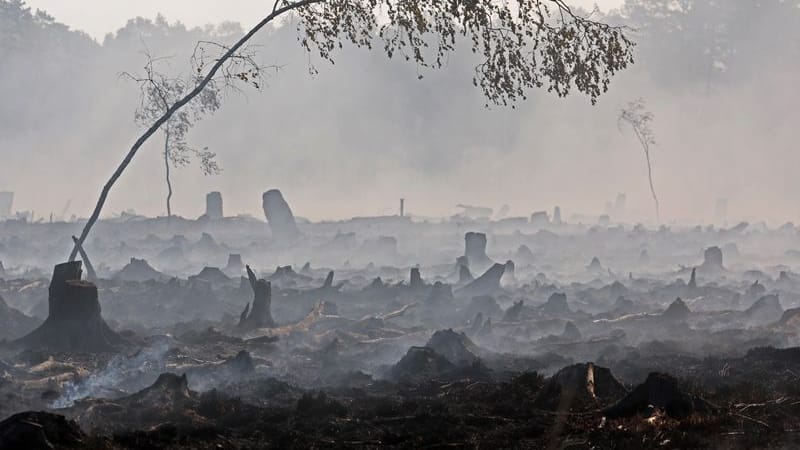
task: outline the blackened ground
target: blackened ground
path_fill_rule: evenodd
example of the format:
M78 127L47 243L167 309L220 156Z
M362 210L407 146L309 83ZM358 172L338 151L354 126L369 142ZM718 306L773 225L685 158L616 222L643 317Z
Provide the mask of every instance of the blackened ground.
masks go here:
M758 349L729 365L734 374L713 372L717 360L698 361L692 378L677 379L665 374L653 374L615 394L622 400L643 390L655 391L663 407L617 409L612 420L598 405L583 401L548 411L537 407L550 380L533 372L522 373L502 381L470 378L468 371L460 378L448 372L448 380L429 379L395 382L367 379L357 387L334 387L318 389L300 389L270 378L227 385L218 390L200 393L186 389L186 379L177 375L164 375L143 391L115 400L85 400L62 412L69 420L47 417L37 422L43 428L36 435L63 437L67 444L78 438L84 447L114 449L141 448L584 448L798 448L800 437L795 431L800 425L800 393L791 374L800 362L794 350ZM676 415L669 409L670 400L701 399L703 407L683 409ZM40 429L16 417L10 422L16 427ZM763 381L761 391L753 386L753 377L759 375ZM96 414L106 407L110 413ZM84 431L75 429L75 421Z

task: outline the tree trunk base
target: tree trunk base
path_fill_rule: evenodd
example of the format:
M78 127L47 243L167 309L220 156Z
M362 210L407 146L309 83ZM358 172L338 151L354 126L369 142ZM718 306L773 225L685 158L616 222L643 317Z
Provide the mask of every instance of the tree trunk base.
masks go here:
M90 352L114 351L123 346L125 341L107 325L102 317L97 288L93 283L81 280L81 261L75 261L55 266L49 290L49 314L45 322L38 328L29 334L17 340L14 344L30 348L44 348L55 351Z

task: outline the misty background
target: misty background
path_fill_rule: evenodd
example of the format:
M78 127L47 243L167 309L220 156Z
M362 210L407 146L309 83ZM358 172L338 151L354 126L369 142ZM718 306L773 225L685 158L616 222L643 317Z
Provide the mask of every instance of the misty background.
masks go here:
M473 57L462 50L452 55L444 71L425 71L419 81L415 65L388 59L381 51L346 48L337 54L335 67L303 52L291 23L262 33L256 39L260 62L281 66L261 92L248 88L228 94L220 111L199 123L189 134L190 144L216 152L222 174L204 177L197 164L173 172L173 213L191 218L203 214L206 191L222 191L227 216L245 212L261 218L261 192L279 187L297 215L319 220L396 213L399 198L405 197L408 213L441 217L455 213L457 203L498 207L507 203L515 216L560 205L566 218L574 213L599 214L619 191L628 195L628 220L655 223L643 153L631 130L618 127L619 110L641 96L656 116L652 127L658 143L651 155L663 222L709 223L717 198L729 198L729 219L767 220L776 225L800 217L796 122L799 96L796 84L800 59L800 8L797 1L723 2L708 0L631 0L605 3L596 18L634 27L636 65L614 79L609 92L594 106L581 95L560 99L546 92L533 92L515 108L485 108L481 92L472 86ZM16 210L33 210L38 218L60 213L71 200L67 215L89 216L100 189L140 133L133 120L140 93L137 85L119 76L122 71L141 72L146 60L143 50L168 58L168 69L186 74L195 42L204 38L229 43L243 32L234 19L249 27L264 6L257 2L239 2L226 14L217 3L203 16L193 2L171 2L165 16L152 17L155 2L143 2L143 18L132 18L115 30L119 17L77 24L75 17L102 17L114 2L79 2L0 0L0 190L14 190ZM114 189L105 210L109 214L131 209L146 215L166 214L161 134L155 134ZM320 70L318 76L308 76L309 60ZM51 9L52 15L35 11L37 7Z

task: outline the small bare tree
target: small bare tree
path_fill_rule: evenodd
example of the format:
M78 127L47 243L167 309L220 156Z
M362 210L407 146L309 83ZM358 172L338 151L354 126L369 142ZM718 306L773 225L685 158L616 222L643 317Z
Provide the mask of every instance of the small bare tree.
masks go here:
M167 187L166 206L168 219L172 217L171 200L174 192L171 177L171 168L187 167L196 158L204 175L220 174L221 170L215 159L216 155L206 147L199 149L190 146L187 141L187 134L194 124L207 115L212 114L221 106L220 91L216 86L211 86L195 98L182 109L171 116L160 128L164 136L163 155L165 167L165 182ZM141 91L140 104L134 115L136 123L141 126L147 127L166 113L173 104L185 95L195 85L196 80L179 77L171 77L160 71L155 66L162 58L154 58L146 51L147 62L141 75L126 73L121 75L138 83Z
M564 97L574 90L587 95L593 103L608 87L612 77L633 62L632 53L633 42L626 36L624 28L611 26L579 15L561 0L275 0L264 17L231 46L218 45L219 53L196 68L195 84L167 109L135 142L103 188L94 209L70 255L71 262L99 217L112 188L145 142L179 111L208 89L229 86L237 82L251 83L260 73L243 51L253 36L273 21L290 15L294 16L300 45L308 51L332 62L334 52L347 44L371 49L377 42L388 57L399 56L417 65L418 69L443 67L457 45L466 45L479 59L473 78L473 84L482 90L489 104L508 105L525 98L527 90L543 88Z
M650 125L654 118L653 114L647 110L645 103L643 99L639 99L628 103L627 107L623 108L618 119L618 125L622 133L622 125L627 124L632 128L641 146L646 158L647 170L650 189L655 205L657 222L660 222L660 210L659 201L654 188L651 160L651 147L656 145L655 137Z

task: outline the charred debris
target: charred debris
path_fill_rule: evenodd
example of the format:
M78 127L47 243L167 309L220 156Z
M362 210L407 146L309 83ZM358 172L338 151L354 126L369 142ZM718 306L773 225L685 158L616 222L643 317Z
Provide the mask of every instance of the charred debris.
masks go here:
M197 220L132 216L102 221L84 249L94 264L92 277L84 273L87 260L68 263L48 260L77 229L76 223L37 224L13 219L0 225L0 448L107 448L400 447L659 448L798 446L795 430L800 418L798 327L800 323L799 231L791 224L777 229L744 224L731 228L649 228L612 223L584 224L571 221L559 209L527 218L494 221L462 215L435 222L395 216L315 223L295 216L282 192L272 189L261 197L266 220L224 216L220 192L207 195L207 212Z

